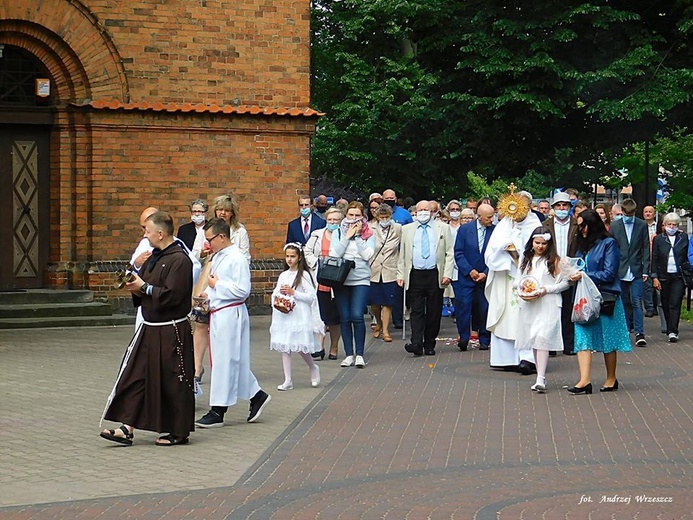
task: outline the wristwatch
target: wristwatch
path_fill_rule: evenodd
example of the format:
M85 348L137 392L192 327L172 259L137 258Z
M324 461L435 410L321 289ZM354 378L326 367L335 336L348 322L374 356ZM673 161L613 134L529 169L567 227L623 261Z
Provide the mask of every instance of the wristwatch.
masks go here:
M149 287L151 287L150 284L149 284L145 282L142 286L141 285L140 291L142 295L147 295Z

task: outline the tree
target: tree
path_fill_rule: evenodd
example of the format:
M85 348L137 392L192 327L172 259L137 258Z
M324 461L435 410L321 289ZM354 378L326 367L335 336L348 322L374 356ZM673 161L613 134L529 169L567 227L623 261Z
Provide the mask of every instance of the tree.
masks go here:
M631 143L668 133L692 115L690 100L693 83L693 60L687 38L693 26L693 8L685 1L619 0L525 0L521 1L493 0L473 2L429 0L314 0L313 103L328 114L319 123L313 146L313 175L317 178L328 176L364 192L388 186L420 198L466 191L467 171L473 171L487 179L521 177L533 169L552 185L590 184L611 171L603 158Z

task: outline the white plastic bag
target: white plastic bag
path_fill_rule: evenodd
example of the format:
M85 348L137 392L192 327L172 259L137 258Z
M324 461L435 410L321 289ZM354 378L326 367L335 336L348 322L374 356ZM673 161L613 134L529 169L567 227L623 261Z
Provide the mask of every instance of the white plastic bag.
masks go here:
M565 256L561 258L559 262L559 267L562 273L567 277L571 276L576 273L584 270L585 265L585 261L581 258L578 257L574 258Z
M584 272L583 275L578 281L575 290L572 315L571 319L573 323L586 324L599 319L602 297L599 290L592 280Z

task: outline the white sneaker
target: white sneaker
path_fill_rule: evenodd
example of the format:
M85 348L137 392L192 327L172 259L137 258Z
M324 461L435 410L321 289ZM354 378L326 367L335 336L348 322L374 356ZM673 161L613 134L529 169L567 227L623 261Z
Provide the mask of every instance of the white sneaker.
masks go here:
M354 366L355 364L356 368L361 368L361 369L365 367L365 361L363 357L361 356L356 356Z
M287 384L286 382L277 386L277 389L280 391L286 391L291 390L293 389L293 385L292 382L288 382Z
M678 334L674 333L669 333L668 337L668 341L674 343L676 343L678 340Z
M354 356L347 356L341 363L341 367L350 367L354 365Z
M317 387L319 386L321 381L319 367L318 365L314 365L314 371L315 375L313 375L313 370L311 370L311 386L313 387Z

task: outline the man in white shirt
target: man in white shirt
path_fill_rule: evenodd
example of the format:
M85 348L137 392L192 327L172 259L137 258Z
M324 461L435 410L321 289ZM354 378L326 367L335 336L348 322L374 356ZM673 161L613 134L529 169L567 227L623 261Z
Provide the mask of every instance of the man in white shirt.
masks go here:
M552 206L555 215L544 222L545 227L550 230L557 247L557 254L561 257L574 257L577 249L577 234L578 230L576 218L570 216L571 203L569 195L563 191L555 194ZM574 288L570 287L561 293L562 297L562 310L561 317L563 340L563 352L567 355L574 355L573 349L574 345L574 325L571 321L573 293Z

